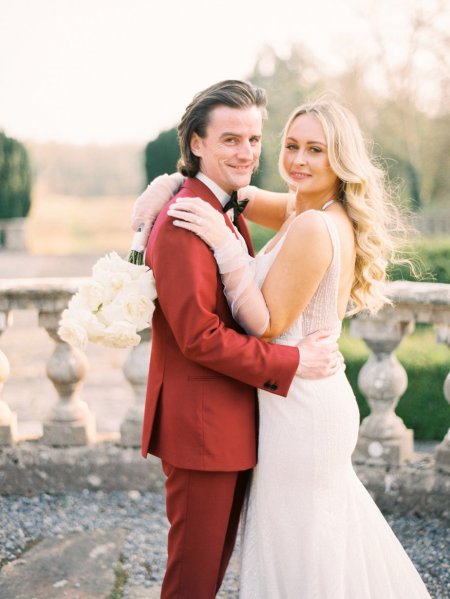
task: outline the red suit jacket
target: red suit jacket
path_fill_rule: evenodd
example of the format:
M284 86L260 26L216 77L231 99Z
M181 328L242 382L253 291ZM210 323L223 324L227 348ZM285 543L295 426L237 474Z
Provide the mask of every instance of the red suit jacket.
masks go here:
M152 322L153 335L143 428L142 453L145 458L150 453L179 468L214 471L236 471L252 468L256 465L257 423L256 388L263 388L282 396L286 396L298 365L298 349L264 342L244 334L233 318L223 292L222 282L212 252L204 242L193 233L172 225L173 219L166 215L168 207L177 197L201 197L218 210L222 210L219 200L200 180L188 178L178 193L160 214L151 233L146 254L146 263L154 272L158 296ZM241 215L237 226L252 251L251 243L244 219ZM230 220L225 217L229 227L234 230Z

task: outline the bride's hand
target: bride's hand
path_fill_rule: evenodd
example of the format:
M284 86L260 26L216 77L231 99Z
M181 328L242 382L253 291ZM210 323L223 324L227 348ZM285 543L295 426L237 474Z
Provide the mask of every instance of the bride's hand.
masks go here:
M145 246L152 227L159 213L164 206L179 189L184 181L184 177L179 173L174 173L170 175L165 174L157 177L150 183L146 189L136 200L134 204L131 219L132 225L132 229L136 231L140 228L143 232L143 244Z
M176 219L173 223L176 226L191 231L201 238L212 250L215 250L224 244L230 237L235 238L232 232L225 223L224 215L209 204L199 198L179 198L170 207L167 214Z
M251 203L253 201L258 190L259 189L255 186L251 185L248 185L237 190L237 197L238 201L247 200Z

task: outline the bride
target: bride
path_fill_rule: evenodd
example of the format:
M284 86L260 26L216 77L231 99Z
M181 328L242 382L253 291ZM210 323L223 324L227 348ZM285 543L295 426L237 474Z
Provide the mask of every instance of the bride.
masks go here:
M249 199L245 214L250 220L278 231L254 259L249 257L244 245L225 223L224 216L200 199L180 198L168 210L176 225L197 233L213 249L233 316L249 333L282 344L295 345L304 336L318 329L332 330L337 340L350 301L351 314L363 310L377 311L387 300L383 293L386 268L396 249L390 230L396 212L387 196L382 172L369 158L358 124L350 112L334 101L320 101L296 108L285 126L279 162L280 172L290 188L289 194L275 194L250 186L239 191L239 197ZM254 471L243 518L240 599L425 599L430 597L413 564L352 468L351 457L358 437L359 415L355 397L342 369L328 378L310 381L296 376L286 399L258 390L260 418L258 464Z

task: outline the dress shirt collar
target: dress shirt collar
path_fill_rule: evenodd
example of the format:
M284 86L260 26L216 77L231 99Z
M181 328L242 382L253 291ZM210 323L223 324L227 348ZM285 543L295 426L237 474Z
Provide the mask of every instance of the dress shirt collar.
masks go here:
M231 196L228 194L220 187L213 181L203 173L200 170L195 177L205 184L217 198L223 207L227 203Z

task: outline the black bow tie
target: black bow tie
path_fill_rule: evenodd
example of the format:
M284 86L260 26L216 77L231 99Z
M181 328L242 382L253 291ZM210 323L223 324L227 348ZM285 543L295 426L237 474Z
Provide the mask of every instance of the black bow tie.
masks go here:
M231 195L231 196L228 202L224 205L223 209L224 213L233 208L233 220L235 223L238 217L244 210L249 200L246 199L238 201L237 197L237 193L235 190Z

